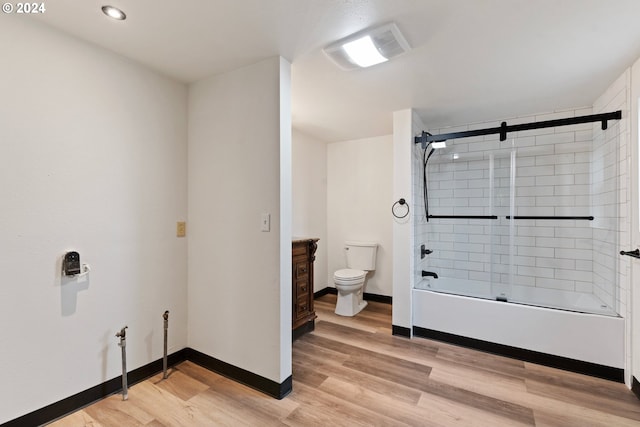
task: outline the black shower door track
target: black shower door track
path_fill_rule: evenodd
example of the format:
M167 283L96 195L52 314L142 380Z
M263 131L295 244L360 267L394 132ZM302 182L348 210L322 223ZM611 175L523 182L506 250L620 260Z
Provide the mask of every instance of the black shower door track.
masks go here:
M500 134L500 141L505 141L507 138L507 133L511 132L553 127L595 122L601 122L602 131L608 129L608 120L620 120L622 117L621 109L614 112L551 120L521 124L509 125L505 122L502 122L500 127L489 128L443 134L432 135L427 132L423 131L421 136L415 137L414 143L421 143L424 149L429 142L438 142L455 139L494 134Z

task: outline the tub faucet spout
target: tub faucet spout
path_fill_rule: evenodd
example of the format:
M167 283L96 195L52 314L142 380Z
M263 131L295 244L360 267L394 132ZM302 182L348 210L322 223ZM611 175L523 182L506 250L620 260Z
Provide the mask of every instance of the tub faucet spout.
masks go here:
M437 274L433 272L425 271L423 269L422 273L422 277L432 277L437 280L438 276Z

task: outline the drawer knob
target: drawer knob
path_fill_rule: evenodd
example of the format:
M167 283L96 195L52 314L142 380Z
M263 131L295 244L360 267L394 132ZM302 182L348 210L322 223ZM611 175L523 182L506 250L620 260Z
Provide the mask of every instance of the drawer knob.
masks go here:
M305 286L301 286L301 290L304 291L308 290L307 289L307 287Z

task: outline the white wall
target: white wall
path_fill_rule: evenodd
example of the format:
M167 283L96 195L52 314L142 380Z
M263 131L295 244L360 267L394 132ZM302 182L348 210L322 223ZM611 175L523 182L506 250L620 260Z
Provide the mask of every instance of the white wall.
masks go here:
M379 243L375 272L369 274L365 289L365 293L392 296L392 255L393 249L391 212L393 177L393 135L333 143L327 145L327 195L328 285L333 286L333 273L338 269L347 267L344 251L344 243L349 240L360 241L371 241Z
M403 197L411 209L406 218L393 218L393 302L392 325L410 329L408 334L412 334L412 290L415 278L414 270L415 266L414 224L420 217L420 211L415 209L413 168L412 167L414 147L414 135L419 134L424 128L422 122L416 113L410 109L393 112L393 160L394 164L393 175L393 204ZM402 207L396 206L400 217L404 211Z
M189 328L189 346L213 357L280 383L291 374L291 215L290 206L281 212L281 197L290 198L290 194L281 194L281 167L285 178L290 175L291 128L280 128L281 117L290 118L288 65L276 57L192 84L189 88L189 220L190 230L188 272ZM271 213L271 232L260 232L261 213ZM283 187L289 188L290 182L283 182ZM281 154L284 160L287 164L281 164Z
M122 362L115 332L128 324L127 342L128 369L134 369L162 357L163 333L162 312L170 310L170 352L186 347L186 240L175 237L176 221L186 220L186 129L187 87L151 72L113 54L33 23L20 16L4 16L0 28L0 50L3 56L0 71L0 237L0 271L3 277L0 293L0 322L3 326L0 360L3 366L0 394L0 424L120 375ZM91 264L92 272L83 279L61 279L61 258L68 250L79 250L82 262Z
M307 135L294 129L293 134L292 157L292 175L293 211L292 232L293 236L304 237L316 237L320 239L316 253L316 259L314 263L314 291L316 292L327 287L327 174L327 143Z

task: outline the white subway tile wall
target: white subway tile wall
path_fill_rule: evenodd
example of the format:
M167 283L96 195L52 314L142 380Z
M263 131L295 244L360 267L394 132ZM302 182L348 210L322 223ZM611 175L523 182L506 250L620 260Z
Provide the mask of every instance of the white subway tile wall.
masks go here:
M493 282L501 289L510 284L572 291L593 294L619 313L627 299L619 289L619 248L625 226L628 179L624 160L628 155L627 122L610 120L607 131L600 130L600 122L510 133L502 143L497 135L448 140L446 148L435 150L427 164L428 211L430 215L496 215L498 219L425 218L422 167L425 154L418 143L413 150L416 246L424 245L434 251L422 260L417 249L417 269L436 272L439 276ZM627 109L627 83L623 75L593 108L582 108L508 119L508 125L563 118ZM500 126L495 121L448 128L428 130L433 134L454 132ZM528 219L508 220L512 216L551 216L594 217L593 221L585 219L554 220Z

